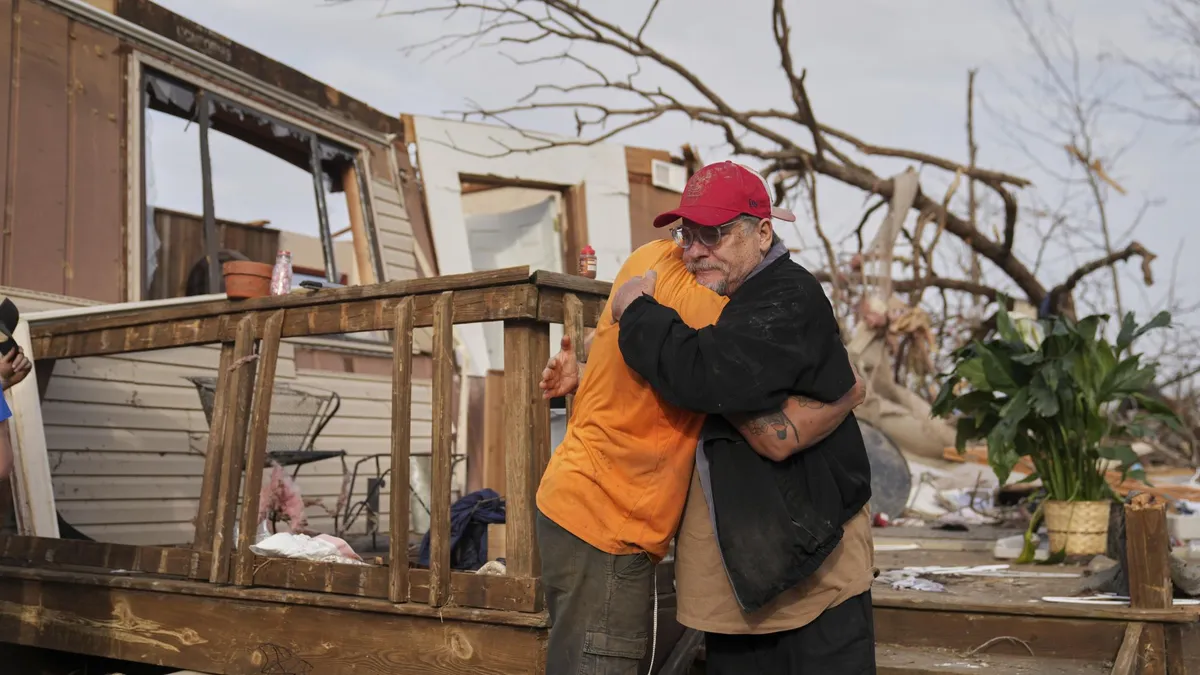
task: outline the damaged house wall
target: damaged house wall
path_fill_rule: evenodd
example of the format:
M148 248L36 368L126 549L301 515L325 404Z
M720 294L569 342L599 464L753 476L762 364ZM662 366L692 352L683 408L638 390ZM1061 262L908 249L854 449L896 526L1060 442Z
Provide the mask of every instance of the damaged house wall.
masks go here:
M0 148L4 217L0 294L14 297L27 317L35 311L141 299L143 214L138 84L129 77L151 67L210 89L227 100L338 139L350 137L359 154L357 184L368 205L366 223L376 234L376 254L384 279L414 278L418 265L391 134L401 132L400 122L149 2L108 2L116 17L64 0L8 0L0 3L0 66L13 78L0 103ZM63 517L90 537L117 543L172 544L190 540L209 429L195 388L186 376L214 374L219 351L215 346L56 362L43 407L56 498ZM346 450L349 461L390 450L390 348L381 344L329 339L294 340L281 345L278 382L338 391L342 407L318 439L317 449ZM413 528L423 530L426 516L418 498L427 498L431 424L428 375L413 381ZM342 484L341 464L327 460L303 467L299 481L303 494L335 504ZM330 532L331 521L320 509L308 510L312 526ZM386 529L388 500L384 498L379 526ZM427 336L417 335L417 347L428 346ZM366 494L361 478L354 499ZM174 53L182 44L197 53ZM339 262L339 273L356 274Z

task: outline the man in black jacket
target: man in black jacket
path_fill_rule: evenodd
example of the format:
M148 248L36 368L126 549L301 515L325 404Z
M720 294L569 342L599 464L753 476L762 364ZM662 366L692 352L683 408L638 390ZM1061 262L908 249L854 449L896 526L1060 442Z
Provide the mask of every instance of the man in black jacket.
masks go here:
M624 360L667 401L682 408L708 413L697 457L697 471L728 585L742 617L718 616L707 624L709 672L825 673L854 675L874 672L873 626L870 603L870 533L866 505L870 497L870 466L853 413L817 444L777 461L756 454L729 420L777 408L790 397L818 406L832 404L852 389L856 380L832 309L818 280L792 260L762 209L771 197L761 176L729 161L706 167L690 179L679 208L658 217L656 227L684 220L671 234L684 251L683 260L700 283L730 298L717 324L696 330L685 324L674 310L653 301L654 274L632 279L614 292L611 309L620 326L619 343ZM750 433L779 433L766 423ZM679 565L687 563L681 530ZM842 543L845 531L853 531L855 540Z

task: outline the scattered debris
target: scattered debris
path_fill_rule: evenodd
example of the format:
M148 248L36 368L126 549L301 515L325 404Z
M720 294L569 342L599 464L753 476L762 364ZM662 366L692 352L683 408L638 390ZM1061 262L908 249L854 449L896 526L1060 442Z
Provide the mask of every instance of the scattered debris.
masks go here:
M324 534L312 537L302 534L294 534L280 531L249 547L255 554L268 557L298 559L320 562L330 562L359 565L367 565L342 539Z

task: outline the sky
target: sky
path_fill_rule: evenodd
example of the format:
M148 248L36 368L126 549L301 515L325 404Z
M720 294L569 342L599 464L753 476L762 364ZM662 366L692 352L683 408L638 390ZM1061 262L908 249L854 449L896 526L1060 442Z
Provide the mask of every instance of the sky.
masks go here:
M1050 109L1051 99L1037 81L1044 73L1005 0L856 0L852 2L789 2L793 57L808 73L806 83L818 118L871 143L918 150L966 163L965 125L967 69L976 68L978 165L1031 178L1036 187L1017 193L1023 205L1070 203L1082 229L1095 234L1094 219L1078 188L1065 189L1056 175L1070 172L1062 138L1039 113ZM455 57L408 55L400 49L463 26L431 17L379 17L382 0L354 0L332 6L317 0L158 0L162 5L388 113L447 116L476 102L485 106L508 106L541 81L579 81L569 66L521 67L484 48ZM1200 150L1191 131L1118 111L1100 115L1094 140L1109 172L1127 194L1112 193L1107 212L1115 236L1125 232L1146 206L1138 228L1113 243L1120 248L1134 238L1161 256L1154 264L1158 285L1145 292L1136 263L1121 270L1126 307L1146 312L1164 304L1176 273L1175 299L1200 301L1200 265L1188 264L1197 247L1185 236L1200 208L1200 192L1192 186ZM790 99L771 32L770 2L732 3L721 0L663 0L646 33L647 42L689 67L736 108L788 107ZM1151 18L1161 14L1159 0L1065 0L1051 5L1067 24L1078 51L1082 90L1104 92L1107 99L1128 106L1152 105L1148 91L1130 70L1104 55L1118 52L1140 59L1178 57L1150 26ZM217 212L220 217L250 220L267 218L282 228L315 231L310 180L305 173L229 139L214 140ZM153 119L154 197L161 206L199 210L199 165L194 130L168 118ZM718 136L683 119L666 118L618 137L615 142L677 151L684 142L697 145L705 162L728 158ZM825 181L820 184L822 221L836 242L853 230L864 210L863 194ZM1096 237L1080 235L1046 249L1039 275L1047 287L1059 282L1082 261L1096 256ZM584 3L622 26L639 24L650 0L609 0ZM529 129L572 134L570 116L539 114L513 119ZM1044 239L1024 221L1017 233L1017 249L1028 262L1035 259ZM816 238L803 212L798 227L781 231L791 244L815 251ZM925 170L922 188L939 196L949 180L944 173ZM901 171L909 162L862 160L883 177ZM1029 4L1038 32L1053 35L1042 1ZM1070 74L1069 52L1052 48L1052 61ZM345 225L344 210L330 215L335 230ZM411 7L419 3L391 0L389 9ZM1001 284L1002 275L992 270L987 278Z

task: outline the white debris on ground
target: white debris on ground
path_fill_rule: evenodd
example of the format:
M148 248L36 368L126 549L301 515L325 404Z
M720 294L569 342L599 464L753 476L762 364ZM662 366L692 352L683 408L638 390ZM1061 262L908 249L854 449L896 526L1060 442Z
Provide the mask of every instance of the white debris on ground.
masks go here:
M954 577L1020 578L1080 578L1082 574L1070 572L1049 572L1013 570L1006 563L994 565L962 566L940 566L908 567L889 570L881 573L876 577L875 582L888 584L894 590L912 590L930 592L946 592L945 584L925 578L929 576Z
M258 555L269 557L297 559L319 562L329 562L347 564L366 565L344 540L330 535L321 534L313 538L303 534L293 534L286 532L280 532L269 536L250 546L251 551Z

